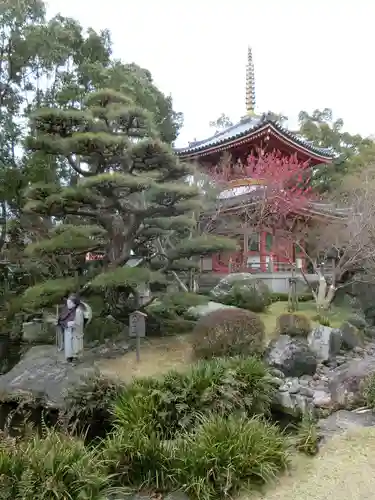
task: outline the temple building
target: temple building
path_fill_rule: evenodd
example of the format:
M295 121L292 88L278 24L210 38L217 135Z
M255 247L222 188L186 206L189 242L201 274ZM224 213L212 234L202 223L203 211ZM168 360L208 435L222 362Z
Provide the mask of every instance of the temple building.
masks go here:
M232 164L245 163L249 155L256 156L261 153L274 153L283 158L293 158L302 164L312 167L333 162L334 154L332 150L315 146L315 145L283 127L270 113L261 115L255 114L255 89L254 68L251 48L249 48L246 72L246 114L238 123L227 128L206 139L192 142L186 147L174 149L176 153L181 159L196 162L203 171L210 173L222 160L225 155L230 156ZM285 245L291 245L269 227L257 231L245 223L244 208L256 199L257 190L249 175L242 176L234 172L232 179L228 179L227 188L218 197L219 211L213 224L212 232L238 238L239 251L202 259L202 271L224 274L239 271L268 273L287 272L294 266L306 270L307 264L303 253L296 244L286 257ZM316 203L309 208L309 216L320 218L333 216L327 205Z

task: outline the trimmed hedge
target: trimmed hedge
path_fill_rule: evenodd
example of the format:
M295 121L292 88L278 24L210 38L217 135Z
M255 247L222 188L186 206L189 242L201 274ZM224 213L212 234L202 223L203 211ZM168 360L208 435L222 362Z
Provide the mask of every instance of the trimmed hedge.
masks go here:
M312 326L310 320L306 315L298 313L282 313L277 319L276 325L276 329L278 334L284 334L292 336L296 336L307 337L312 330Z
M193 332L193 348L196 359L208 359L216 357L226 356L261 354L264 350L265 344L265 326L261 319L253 312L242 309L222 309L213 312L199 319Z

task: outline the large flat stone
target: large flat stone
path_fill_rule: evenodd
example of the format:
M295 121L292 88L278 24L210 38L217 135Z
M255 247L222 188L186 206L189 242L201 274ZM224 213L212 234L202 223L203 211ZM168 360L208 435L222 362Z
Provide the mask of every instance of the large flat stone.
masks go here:
M74 364L66 362L62 353L57 351L56 346L36 346L31 348L9 372L0 376L0 394L4 400L8 396L13 396L22 393L46 398L46 404L52 407L58 407L62 405L66 389L79 384L83 377L94 374L95 370L92 360L85 361Z
M361 410L350 411L346 410L340 410L328 416L327 418L319 420L318 425L320 431L325 440L336 434L339 434L354 428L363 427L370 427L375 426L375 414L369 409L365 409Z
M371 356L367 356L362 359L354 359L342 365L331 372L328 376L329 380L328 387L331 393L332 401L335 406L339 408L352 407L361 403L363 385L367 377L375 372L375 357Z

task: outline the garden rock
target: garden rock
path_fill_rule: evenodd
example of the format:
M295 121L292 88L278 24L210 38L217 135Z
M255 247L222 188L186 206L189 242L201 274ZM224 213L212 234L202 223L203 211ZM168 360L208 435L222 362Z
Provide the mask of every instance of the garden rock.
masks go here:
M328 388L329 388L331 395L333 404L337 407L342 408L349 408L362 403L362 392L365 379L370 375L375 372L375 357L371 356L366 356L362 359L354 359L349 361L338 367L329 374Z
M312 400L301 394L292 394L288 392L278 392L275 397L273 405L274 408L283 413L291 416L297 418L306 412L312 409Z
M364 332L366 337L371 340L375 339L375 327L367 327Z
M16 365L8 372L0 376L0 392L4 401L19 394L43 398L46 406L53 408L58 408L63 406L65 391L79 384L83 378L97 374L98 370L94 364L104 357L102 350L105 346L101 346L95 349L85 351L82 359L74 363L70 363L66 361L62 352L58 352L56 346L42 345L30 348ZM104 353L105 358L109 356L110 351ZM112 345L112 349L119 349L119 346ZM124 345L118 352L124 353Z
M330 392L324 388L320 388L313 390L313 404L315 408L326 409L331 409L332 407L332 400Z
M336 434L342 433L353 428L375 426L375 414L369 409L359 409L354 411L342 410L333 413L326 418L318 420L318 428L324 441Z
M354 347L361 346L363 343L362 337L360 333L357 328L348 322L344 322L340 328L342 340L343 347L350 349L353 349Z
M352 314L347 320L350 324L361 330L365 330L368 326L368 324L364 316L361 315L357 313L358 314Z
M198 319L207 315L215 311L223 309L238 309L233 306L226 305L216 302L211 301L206 304L199 305L190 307L188 310L189 317L192 317Z
M317 356L320 361L327 361L333 357L340 352L342 342L341 335L341 331L327 326L319 325L311 331L308 337L308 343L310 348Z
M273 403L273 408L283 413L296 418L298 417L307 411L312 409L312 399L313 391L301 386L297 378L292 377L282 380L282 384L278 389L275 395Z
M265 358L266 362L272 367L276 368L283 372L287 376L294 377L298 377L302 375L312 375L316 372L317 364L317 359L316 354L311 351L306 341L302 339L292 338L287 335L280 335L278 338L270 342Z

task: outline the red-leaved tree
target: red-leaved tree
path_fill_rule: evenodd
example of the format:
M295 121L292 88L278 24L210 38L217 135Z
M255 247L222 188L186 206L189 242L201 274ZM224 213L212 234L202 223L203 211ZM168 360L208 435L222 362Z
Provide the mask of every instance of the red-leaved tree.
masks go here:
M310 254L306 244L311 241L311 232L317 230L323 220L316 217L318 210L316 206L317 198L312 187L312 170L308 162L301 162L296 155L286 156L277 151L265 152L258 150L256 155L252 154L248 156L245 162L233 162L230 157L224 157L220 163L212 169L211 174L221 191L219 207L219 211L224 212L228 206L228 200L231 200L229 208L233 212L233 200L238 199L238 209L243 213L242 224L250 226L255 232L267 228L277 235L278 243L278 257L287 261L292 267L295 263L295 249L297 244L303 255L312 265L319 280L319 287L315 290L302 269L300 270L305 281L309 285L318 304L318 298L326 297L328 288L324 275L316 260L316 255Z
M233 211L233 201L238 199L238 208L246 215L245 223L250 225L255 229L270 228L286 239L296 241L300 244L306 231L306 223L309 218L309 211L316 198L312 188L312 172L308 162L300 162L295 154L289 157L277 152L263 152L259 149L256 155L249 155L245 162L239 161L235 162L229 157L223 157L220 163L211 169L210 174L220 191L218 209L222 213L228 209L228 200L232 200L229 207Z
M284 226L285 220L291 216L305 211L315 198L311 185L312 173L308 163L299 161L296 155L288 157L278 152L263 152L259 149L256 155L250 154L245 162L239 161L233 162L230 157L223 158L219 164L211 169L210 173L215 182L224 192L228 191L228 198L244 194L250 194L254 205L258 205L257 216L258 222L264 224L268 222L267 218L272 217L272 225L278 225L276 221L280 221L280 226ZM263 216L259 221L259 208ZM236 188L236 181L240 184Z
M286 242L278 248L279 256L284 258L293 265L295 256L292 250L297 243L305 258L311 265L317 278L317 286L313 288L301 269L302 275L312 290L318 309L328 309L345 275L362 271L373 277L375 273L375 167L370 164L362 173L351 178L344 197L341 193L339 198L323 201L318 199L312 188L312 170L306 162L300 162L296 156L286 157L277 152L265 153L259 150L256 155L250 155L245 162L233 162L230 157L223 158L219 165L212 169L211 174L220 191L217 214L233 213L237 210L246 216L242 218L242 224L247 224L255 231L268 228L278 235L278 240ZM329 259L334 265L327 277L324 273L325 264Z

